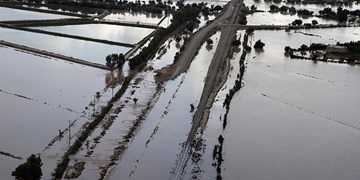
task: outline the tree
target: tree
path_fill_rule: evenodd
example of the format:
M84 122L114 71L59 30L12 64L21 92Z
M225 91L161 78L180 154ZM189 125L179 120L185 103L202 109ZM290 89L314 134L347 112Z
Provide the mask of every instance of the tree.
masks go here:
M257 9L258 8L254 5L253 5L250 7L251 11L256 11Z
M239 47L237 46L241 45L241 41L239 40L233 40L231 44L233 46Z
M316 20L312 20L312 25L317 25L318 23L318 21Z
M246 29L246 33L249 34L253 33L255 30L255 29L251 27Z
M42 175L41 165L42 167L42 162L39 155L37 157L33 154L26 160L28 161L20 165L13 171L11 175L15 177L16 180L40 180L43 174Z
M270 11L273 12L277 12L279 9L279 7L275 5L270 5Z
M284 13L288 13L287 12L290 8L286 6L282 5L284 6L282 6L279 8L280 12Z
M123 53L120 53L118 56L118 62L117 60L118 67L117 65L118 69L122 69L123 66L125 62L125 57Z
M292 25L296 26L300 26L303 22L301 19L297 19L293 21L292 24Z
M308 49L308 46L304 44L303 45L302 44L298 50L304 51L304 50Z
M262 40L258 40L258 42L257 40L254 46L255 49L262 49L265 45L266 44L260 41Z
M285 52L287 52L287 53L291 51L291 47L287 46L284 48Z
M221 11L223 8L219 5L215 6L212 10L213 11Z
M289 10L290 14L296 14L297 12L296 8L292 6Z
M213 44L213 40L210 38L209 37L206 41L208 45L209 45Z
M247 23L247 21L246 16L241 16L238 21L238 23L242 25L246 25Z

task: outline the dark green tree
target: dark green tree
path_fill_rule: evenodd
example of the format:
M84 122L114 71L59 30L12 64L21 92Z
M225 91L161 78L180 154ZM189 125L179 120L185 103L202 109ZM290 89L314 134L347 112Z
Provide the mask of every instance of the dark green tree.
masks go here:
M241 45L241 41L239 40L233 40L231 44L232 46L239 47L237 46Z
M258 40L258 42L257 40L254 46L255 49L262 49L265 45L266 44L260 41L262 40Z
M123 66L125 62L125 57L123 53L120 53L118 56L118 61L117 62L118 66L117 67L118 69L122 69Z
M316 20L312 20L312 25L317 25L318 23L318 21Z
M42 173L41 167L42 165L42 161L40 158L40 156L36 156L33 154L26 160L28 161L20 165L13 171L11 175L15 177L16 180L40 180L43 174Z

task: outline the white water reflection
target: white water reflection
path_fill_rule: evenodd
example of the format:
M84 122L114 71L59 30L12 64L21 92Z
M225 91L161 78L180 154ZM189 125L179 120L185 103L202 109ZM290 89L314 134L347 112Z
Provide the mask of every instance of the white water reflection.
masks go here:
M1 116L0 137L0 151L5 151L17 156L21 156L24 160L19 160L0 155L0 169L1 179L11 179L11 172L28 157L32 154L40 153L44 164L42 168L44 179L50 179L50 174L54 169L57 162L63 154L67 147L67 136L64 135L63 141L58 141L46 151L44 149L58 133L59 129L63 130L68 127L69 121L78 120L72 129L74 133L80 128L87 116L82 117L85 109L94 98L95 92L103 90L106 71L70 63L66 63L61 60L45 58L26 53L16 51L10 48L0 47L1 60L0 61L0 76L2 77L0 83L0 112Z
M103 24L86 24L82 25L77 25L55 26L33 27L34 29L38 29L47 31L60 33L86 37L111 41L119 42L124 43L135 44L142 40L145 37L151 33L154 29L135 27L115 25Z
M122 21L137 22L151 24L158 24L163 17L164 16L163 14L145 13L140 12L122 11L112 11L112 13L104 18L105 20L120 21L120 22Z
M72 18L75 18L71 16L58 15L58 14L43 13L30 11L14 9L2 7L0 7L0 21L4 21L23 20L32 20L51 19Z
M285 46L298 47L302 44L309 44L309 42L333 43L337 41L344 42L360 38L355 34L360 28L336 28L334 29L325 29L307 30L307 33L317 34L321 37L306 36L300 33L277 31L255 31L253 41L260 39L265 43L264 52L258 53L253 51L248 58L248 63L244 78L244 87L233 98L230 108L227 128L222 133L225 138L223 156L225 160L222 166L222 178L228 179L355 179L359 177L360 158L359 132L360 122L358 118L360 113L357 109L360 105L360 88L359 84L360 70L358 66L336 64L289 59L283 55ZM201 168L207 171L201 175L204 179L216 178L215 168L211 168L211 164L208 163ZM209 137L217 137L219 133L214 126L221 128L221 120L216 126L217 114L208 128ZM212 151L212 147L208 147L208 151ZM215 139L209 139L210 143Z
M119 46L109 45L105 44L73 39L54 36L42 34L16 30L3 28L0 28L0 39L10 42L34 48L68 56L78 58L92 62L103 64L105 64L105 57L110 54L115 53L121 53L125 54L130 48Z
M247 25L286 25L290 24L296 19L301 19L305 25L305 23L312 23L312 20L316 20L319 24L338 24L338 22L333 20L327 20L322 18L314 17L306 17L295 15L277 13L263 12L256 12L258 13L251 14L247 16L247 21L248 21Z
M212 55L216 48L215 44L212 51L206 51L206 43L199 51L199 53L192 63L187 73L180 76L173 81L167 82L163 93L144 123L141 130L136 136L111 176L111 179L146 179L150 174L152 179L169 179L170 175L178 154L181 150L181 143L185 141L190 128L193 112L190 112L190 104L193 103L196 107L200 98L207 70L211 60ZM219 37L220 33L216 33L212 38L217 43L215 39Z

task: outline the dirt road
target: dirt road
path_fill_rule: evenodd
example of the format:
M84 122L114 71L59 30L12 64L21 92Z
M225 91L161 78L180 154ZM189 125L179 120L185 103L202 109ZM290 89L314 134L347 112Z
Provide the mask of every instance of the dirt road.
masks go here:
M219 89L219 85L221 85L221 78L223 78L222 74L226 74L226 72L223 72L226 61L228 59L229 51L231 47L231 41L235 39L237 28L233 26L226 26L226 24L232 24L237 23L240 11L244 7L241 0L232 0L228 5L224 15L216 20L218 21L206 27L208 28L212 27L213 28L220 24L224 25L221 31L221 36L217 48L210 65L208 71L203 90L201 98L196 111L193 118L191 130L190 131L186 142L179 157L179 160L175 170L174 179L181 179L182 174L188 158L190 146L191 143L195 138L199 128L203 121L207 121L207 118L202 118L209 112L205 110L211 108L206 106L212 103ZM176 70L173 77L175 77L185 69L182 68L187 68L186 64L183 61ZM192 62L190 54L183 55L187 58L188 63ZM205 37L206 36L201 34L207 31L201 31L195 38ZM190 49L196 50L195 42L189 46ZM208 29L207 28L208 32L212 29ZM201 40L198 41L200 44ZM194 47L190 46L193 45Z
M172 74L170 79L174 79L187 70L191 63L191 62L199 48L204 41L207 35L213 30L228 19L230 18L233 13L234 8L235 4L237 4L241 1L237 0L232 0L225 8L222 14L215 19L209 24L197 32L192 36L190 41L187 45L181 57L180 57L175 65L175 69Z

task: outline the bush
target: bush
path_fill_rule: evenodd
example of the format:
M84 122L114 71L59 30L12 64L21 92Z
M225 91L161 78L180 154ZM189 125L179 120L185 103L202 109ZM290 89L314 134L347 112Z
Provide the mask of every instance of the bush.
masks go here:
M241 41L239 40L233 40L231 44L232 46L239 47L237 46L241 45Z
M262 49L265 45L266 44L260 41L262 40L259 40L255 43L254 48L257 49Z
M15 177L15 179L20 180L27 180L25 179L34 180L40 180L43 174L42 175L41 165L42 167L42 162L39 155L37 157L33 154L26 160L28 161L20 165L13 171L11 175Z

